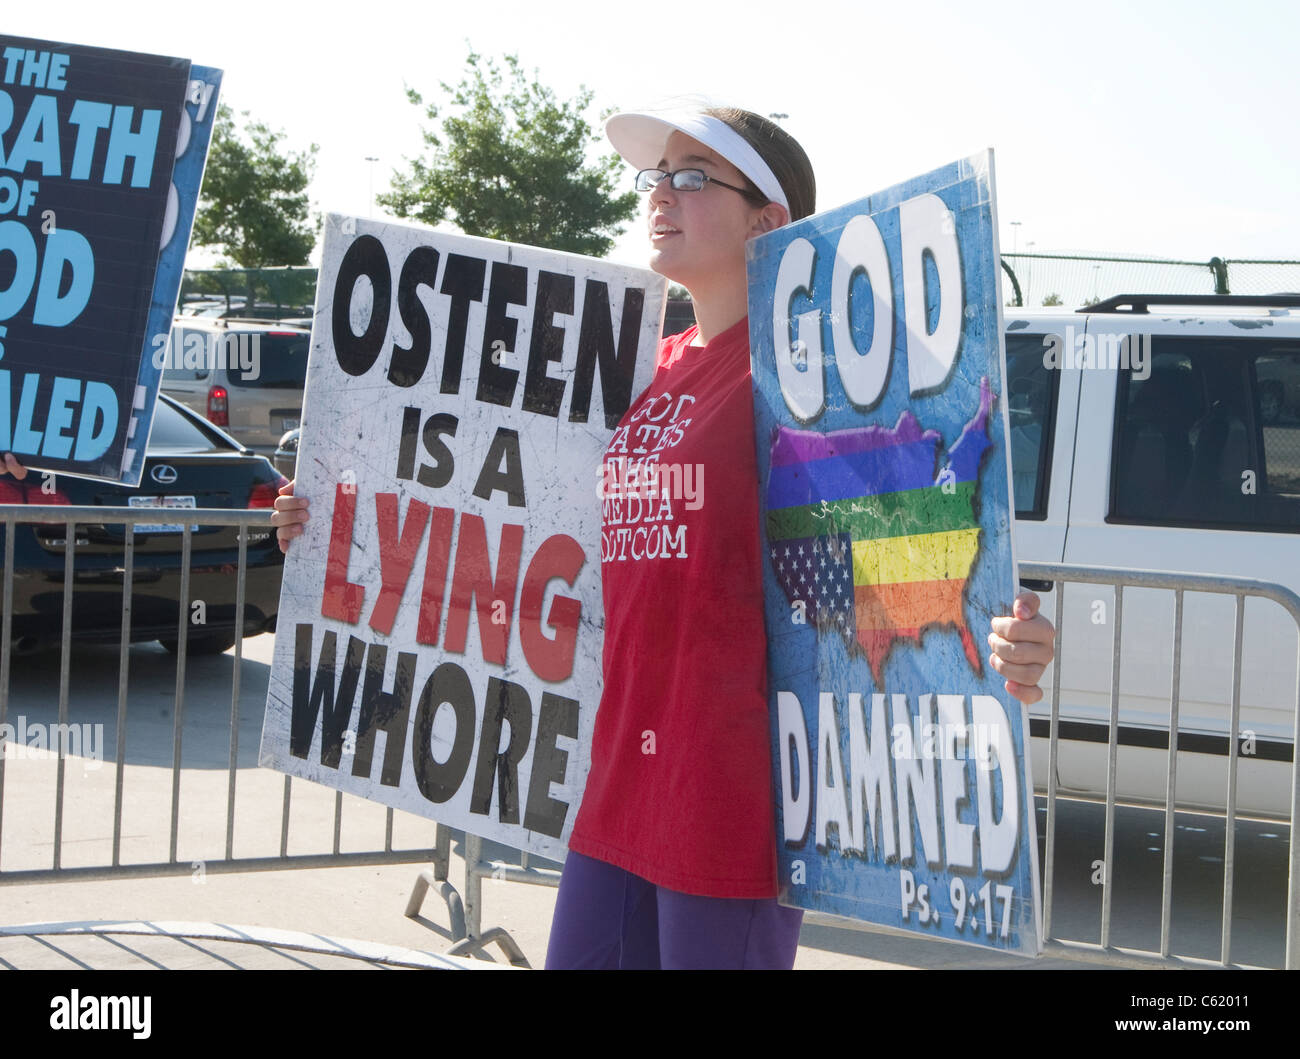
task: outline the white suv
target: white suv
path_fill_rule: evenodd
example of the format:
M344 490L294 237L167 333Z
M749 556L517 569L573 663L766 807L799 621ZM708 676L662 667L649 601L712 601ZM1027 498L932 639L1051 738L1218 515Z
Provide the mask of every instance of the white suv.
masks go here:
M1300 589L1300 315L1300 296L1266 298L1123 296L1075 313L1005 310L1009 406L1019 560L1248 577ZM1248 598L1245 606L1237 807L1244 814L1288 816L1296 709L1298 642L1295 621L1275 602ZM1200 593L1184 595L1177 803L1221 810L1226 803L1234 621L1233 598ZM1165 795L1174 593L1129 588L1123 595L1117 790L1125 800L1163 802ZM1066 585L1061 633L1061 748L1057 779L1063 791L1105 792L1114 606L1114 591L1102 586ZM1046 703L1031 709L1035 783L1047 781ZM1055 591L1046 591L1042 612L1054 615Z

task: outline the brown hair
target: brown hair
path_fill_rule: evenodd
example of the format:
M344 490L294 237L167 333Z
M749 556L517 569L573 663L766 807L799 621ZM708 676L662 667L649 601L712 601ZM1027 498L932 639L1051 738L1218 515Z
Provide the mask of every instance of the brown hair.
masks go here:
M767 164L778 181L787 198L791 220L798 220L815 212L816 185L812 165L799 143L774 122L757 114L736 108L722 107L708 109L703 112L722 121L748 142ZM746 182L759 198L765 198L747 177Z

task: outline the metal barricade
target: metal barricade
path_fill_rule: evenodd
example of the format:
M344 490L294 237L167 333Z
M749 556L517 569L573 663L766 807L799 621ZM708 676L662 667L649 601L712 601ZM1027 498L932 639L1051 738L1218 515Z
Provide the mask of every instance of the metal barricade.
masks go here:
M1179 684L1184 592L1230 595L1236 600L1223 865L1220 966L1230 965L1244 605L1247 597L1267 598L1287 611L1300 629L1300 596L1281 586L1251 579L1173 574L1025 562L1019 565L1022 578L1056 583L1055 620L1058 663L1065 583L1114 586L1115 596L1113 634L1100 941L1097 945L1053 936L1058 791L1057 775L1060 729L1060 664L1054 667L1051 692L1044 899L1044 954L1113 964L1182 966L1212 962L1171 955L1170 932L1180 694ZM1114 850L1123 592L1127 588L1160 589L1175 593L1159 951L1115 947L1111 942L1112 888L1117 866L1112 863ZM470 953L496 941L513 963L523 959L512 939L501 929L481 930L483 878L557 886L560 873L548 868L484 859L481 839L465 835L465 903L449 883L450 830L438 824L433 848L393 849L393 809L386 808L383 847L344 853L341 848L343 794L335 792L332 849L327 853L288 853L292 778L283 776L279 852L277 856L239 857L234 855L236 789L242 643L236 638L230 706L230 744L227 768L224 856L205 860L206 871L231 872L351 865L433 862L417 879L406 913L414 918L429 887L436 886L448 907L455 953ZM239 527L235 625L243 628L249 528L269 526L269 510L184 509L181 555L169 818L169 854L167 860L123 864L121 854L129 653L135 554L133 533L125 533L122 556L122 622L119 646L112 848L108 863L70 867L62 864L66 747L58 741L51 868L0 871L0 884L189 873L192 864L178 857L181 762L193 525ZM78 523L132 526L158 520L157 509L0 505L4 534L3 618L0 624L0 726L8 721L13 631L14 544L16 527L28 523L62 523L66 526L63 577L62 652L59 675L58 720L60 732L67 731L71 688L72 607ZM1292 740L1285 967L1300 968L1300 846L1293 829L1300 812L1300 760L1293 750L1300 739L1300 672L1298 668ZM0 853L4 849L5 757L0 753Z
M1271 600L1284 608L1300 626L1300 596L1282 586L1251 579L1022 562L1018 571L1025 580L1055 582L1057 589L1053 622L1057 632L1050 703L1050 750L1043 904L1043 955L1120 966L1230 966L1231 930L1236 813L1235 792L1237 770L1244 601L1248 596ZM1225 810L1224 889L1219 962L1171 954L1171 922L1175 819L1183 592L1202 592L1234 596L1236 603L1229 751L1228 801ZM1125 868L1112 862L1114 853L1123 589L1127 588L1165 589L1175 593L1170 721L1162 875L1160 951L1115 946L1111 942L1112 896L1115 871ZM1054 880L1060 711L1060 637L1065 583L1114 586L1116 595L1113 635L1105 826L1100 943L1092 944L1053 936ZM502 929L481 930L484 878L558 887L559 872L530 866L525 853L519 865L485 858L481 839L465 836L464 935L465 940L449 951L468 955L497 940L508 954L514 949ZM1295 841L1294 830L1300 785L1295 743L1300 737L1300 671L1298 667L1292 753L1289 864L1287 891L1285 967L1300 967L1297 946L1300 939L1300 844ZM412 893L407 915L415 915L427 889L439 880L447 890L445 867L440 874L426 872ZM825 925L849 925L845 920L810 913L807 920ZM859 929L873 930L869 924L851 924Z
M1251 579L1022 562L1018 567L1021 578L1057 583L1054 622L1057 632L1056 655L1050 699L1050 752L1048 774L1046 852L1044 860L1044 954L1131 966L1230 965L1241 694L1244 599L1254 597L1272 601L1288 612L1300 630L1300 596L1283 586ZM1216 962L1171 956L1170 932L1180 692L1184 592L1224 594L1235 598L1235 621L1228 747L1220 959ZM1115 866L1112 862L1114 850L1123 592L1127 588L1160 589L1174 592L1174 615L1161 898L1160 951L1119 949L1111 944L1112 896ZM1111 678L1100 938L1097 945L1053 937L1053 913L1060 714L1061 632L1065 583L1114 586L1115 594ZM1300 814L1300 757L1294 751L1300 739L1300 671L1298 667L1292 737L1289 855L1285 922L1285 968L1300 967L1300 849L1294 826Z
M191 585L192 533L193 526L239 527L235 627L244 628L249 529L270 526L270 510L178 509L186 520L180 532L181 547L170 797L169 854L167 860L124 864L121 856L130 634L136 563L134 532L125 532L121 557L122 617L118 670L112 853L106 864L64 866L63 855L66 748L64 738L58 739L51 868L0 871L0 884L191 873L192 863L178 858L182 736L185 718L186 661ZM0 631L0 726L8 721L13 633L14 548L17 527L29 523L62 523L66 526L63 574L62 645L58 699L58 733L68 732L71 679L72 610L78 524L135 526L160 519L157 508L74 507L63 505L0 506L4 535L3 621ZM227 770L224 856L204 859L203 871L236 872L333 866L428 862L431 848L393 849L393 809L387 808L382 847L361 851L342 852L343 795L337 791L334 802L333 841L330 853L288 853L292 780L283 776L279 852L277 856L236 857L234 851L242 637L236 637L230 705L230 740ZM5 756L0 752L0 855L3 851L5 816ZM440 835L433 851L436 866L439 851L446 857L447 841Z

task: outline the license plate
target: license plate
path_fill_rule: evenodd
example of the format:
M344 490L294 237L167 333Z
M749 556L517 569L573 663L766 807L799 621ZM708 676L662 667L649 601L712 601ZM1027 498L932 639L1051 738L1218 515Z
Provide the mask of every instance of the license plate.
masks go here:
M196 498L192 496L131 496L128 505L133 508L188 509L196 508ZM183 533L184 524L140 523L135 525L134 531L141 534L154 533ZM198 531L198 525L191 525L191 531Z

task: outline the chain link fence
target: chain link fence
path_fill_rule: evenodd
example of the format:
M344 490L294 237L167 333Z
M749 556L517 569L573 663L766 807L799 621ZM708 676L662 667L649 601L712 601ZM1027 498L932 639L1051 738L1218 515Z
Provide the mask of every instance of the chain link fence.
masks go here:
M1300 260L1226 259L1215 257L1202 261L1133 256L1094 256L1017 252L1002 255L1006 305L1017 307L1060 306L1074 309L1118 294L1271 294L1300 291ZM274 268L185 270L178 311L202 315L275 319L306 319L312 316L318 270L308 267L278 267ZM671 299L665 334L682 331L694 322L689 299Z
M288 266L256 269L223 269L185 270L178 305L179 313L223 317L261 318L274 320L308 318L313 314L317 273L317 268Z
M1202 261L1130 256L1092 256L1030 253L1003 254L1004 296L1007 306L1022 307L1057 306L1073 308L1091 304L1116 295L1146 293L1202 295L1225 294L1272 294L1300 291L1300 260L1260 260L1212 258Z

